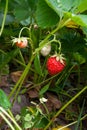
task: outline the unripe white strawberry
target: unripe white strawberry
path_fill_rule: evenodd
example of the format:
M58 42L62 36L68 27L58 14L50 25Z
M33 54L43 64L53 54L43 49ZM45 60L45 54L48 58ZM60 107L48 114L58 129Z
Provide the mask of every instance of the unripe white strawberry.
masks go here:
M42 56L46 56L50 53L51 49L51 44L49 44L45 46L41 49L40 53L42 54Z

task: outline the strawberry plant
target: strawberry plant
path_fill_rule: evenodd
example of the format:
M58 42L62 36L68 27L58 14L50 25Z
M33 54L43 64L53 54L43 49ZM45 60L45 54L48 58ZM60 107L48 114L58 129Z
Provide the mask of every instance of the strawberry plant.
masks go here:
M70 126L73 124L77 123L78 117L82 106L81 105L86 97L85 93L87 89L87 68L86 70L87 62L87 13L87 0L68 0L32 0L5 0L7 1L1 0L0 3L0 65L1 70L7 66L8 66L8 74L1 73L0 76L1 78L8 75L8 79L10 91L8 94L8 100L5 94L5 97L2 90L1 92L0 99L1 108L0 110L4 113L0 113L1 116L12 130L17 129L17 130L26 129L55 129L59 126L63 125L57 121L59 118L63 117L63 119L67 120L67 124ZM17 114L16 119L12 110L15 103L19 98L21 103L20 95L27 95L26 99L33 103L29 103L26 107L24 104L25 109L21 109L19 113L15 113ZM85 102L83 114L78 121L82 123L82 127L84 127L82 120L87 116L85 108L87 104ZM8 118L12 121L14 125L11 124ZM7 113L7 119L3 114ZM5 91L3 85L1 84L2 89ZM61 127L57 129L62 129ZM2 97L3 99L3 104L2 101ZM43 99L44 101L40 100ZM71 121L72 123L68 122ZM19 127L18 122L20 125Z

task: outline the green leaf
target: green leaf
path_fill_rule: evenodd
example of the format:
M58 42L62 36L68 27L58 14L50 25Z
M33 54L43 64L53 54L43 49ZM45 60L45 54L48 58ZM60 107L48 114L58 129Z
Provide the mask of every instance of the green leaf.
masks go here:
M42 72L40 61L40 58L39 53L37 53L34 60L34 66L37 73L42 76L43 75Z
M74 11L75 8L79 5L82 0L60 0L61 2L63 11L67 11L70 12Z
M6 64L0 71L1 76L2 75L6 75L9 74L9 65Z
M7 95L5 93L1 88L0 91L0 106L1 106L6 109L7 109L11 107L11 104L8 99Z
M75 32L77 31L73 29L73 30L68 29L64 28L63 29L59 31L59 37L62 44L61 43L63 53L71 53L71 54L78 51L82 49L83 52L83 48L85 47L85 41L83 36L79 34L81 33L77 32Z
M37 122L34 126L34 128L40 128L38 129L42 128L42 129L48 124L48 120L46 118L42 117L40 120L40 118L38 119L37 117Z
M17 20L19 21L27 19L29 15L28 12L29 14L28 10L24 9L21 7L16 10L15 11L15 15Z
M37 7L36 15L36 19L39 26L43 28L54 26L58 23L59 19L58 15L50 8L44 0L39 0Z
M82 0L82 1L76 10L76 11L81 13L82 12L86 11L87 9L87 0Z
M22 1L17 0L16 2L17 2L16 6L13 8L15 8L14 11L15 16L18 21L24 20L28 18L30 14L30 9L29 4L27 0L20 0Z
M73 55L76 61L80 64L82 64L86 62L86 60L82 55L78 53L74 53Z
M36 10L36 5L38 1L39 0L28 0L29 5L32 10L32 11Z
M48 84L46 85L40 90L39 95L43 95L49 88L49 85L51 84Z
M0 69L4 67L11 59L17 55L18 51L18 49L14 50L12 50L12 51L5 54L1 53L0 56Z
M32 117L29 113L25 115L24 120L27 121L31 121L32 119Z
M32 128L32 127L34 123L32 122L24 122L23 127L23 128L28 129L28 128Z
M87 15L83 15L81 14L79 15L74 16L73 15L72 20L76 22L74 23L78 23L76 24L87 27Z
M30 24L31 20L32 21L33 18L34 20L34 16L36 9L37 0L32 0L34 1L30 0L15 0L16 4L14 6L14 12L15 16L18 21L26 22L26 20L30 19L28 22L27 20L27 25ZM26 24L25 22L24 24ZM22 22L22 24L23 24L23 23Z
M8 14L7 14L6 18L5 25L7 25L11 23L15 20L13 16ZM2 24L2 22L4 14L1 12L0 13L0 27Z
M85 35L87 35L87 28L86 27L82 27L82 29Z
M52 8L61 18L63 15L62 6L61 8L62 5L60 0L44 0L47 2L48 6Z
M30 17L29 17L26 19L21 21L20 23L25 26L29 25L30 21Z
M76 15L69 12L68 12L64 14L66 15L64 16L68 16L68 17L72 19L70 20L72 20L77 24L81 26L87 27L87 15L83 14Z
M47 2L48 6L52 8L60 17L61 19L63 16L65 11L66 12L73 12L78 6L82 0L44 0Z

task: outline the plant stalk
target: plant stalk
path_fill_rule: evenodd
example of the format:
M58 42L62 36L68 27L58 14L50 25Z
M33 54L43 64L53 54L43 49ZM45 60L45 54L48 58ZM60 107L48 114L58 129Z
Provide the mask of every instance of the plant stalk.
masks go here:
M79 121L78 120L76 121L75 121L67 125L63 126L64 127L57 129L59 130L63 130L63 129L75 124ZM80 120L80 121L84 120L87 116L87 114L83 116Z
M5 8L4 15L1 28L0 32L0 36L1 36L5 25L5 22L8 9L8 0L6 0L6 4Z
M17 92L16 93L14 97L15 100L20 90L23 83L28 72L30 68L32 62L34 58L34 56L33 54L28 64L25 69L20 78L14 87L9 96L9 100L11 98L15 91ZM16 91L17 87L19 89Z
M0 112L0 116L2 117L12 130L15 130L11 123L9 121L5 116L4 114Z
M18 130L22 130L20 127L12 117L3 109L5 108L0 107L0 111L1 111L13 122L18 129Z

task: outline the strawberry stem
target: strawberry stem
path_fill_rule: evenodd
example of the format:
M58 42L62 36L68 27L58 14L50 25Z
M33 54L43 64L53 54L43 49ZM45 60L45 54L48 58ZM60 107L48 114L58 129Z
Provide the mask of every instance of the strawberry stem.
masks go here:
M24 29L27 29L30 33L30 28L26 27L24 27L20 30L19 35L19 39L21 36L21 34Z
M59 44L59 54L61 54L61 43L58 39L57 43Z
M22 32L25 28L26 29L30 32L29 33L30 38L25 37L27 38L25 39L27 39L31 42L29 42L31 46L32 50L32 52L34 48L32 39L31 38L31 25L30 28L26 27L24 27L20 30L19 35L19 40L21 37Z
M1 36L5 25L5 22L8 9L8 0L6 0L6 4L5 8L4 15L2 23L0 32L0 36Z

